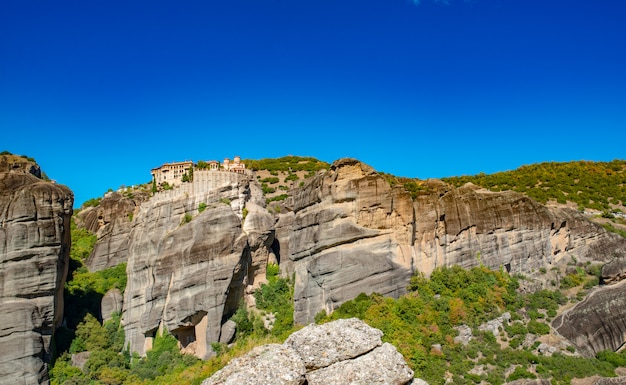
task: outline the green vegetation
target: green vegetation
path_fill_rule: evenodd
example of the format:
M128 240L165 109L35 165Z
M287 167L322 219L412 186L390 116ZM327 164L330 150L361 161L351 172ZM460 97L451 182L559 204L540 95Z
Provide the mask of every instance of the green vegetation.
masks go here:
M231 200L227 198L221 198L219 201L219 202L224 204L229 205L231 204Z
M590 162L586 161L559 163L555 162L549 162L524 166L516 170L496 173L488 175L483 173L476 175L447 178L443 180L458 187L468 182L487 188L493 191L513 190L523 193L544 204L551 200L562 204L569 202L576 204L581 210L587 208L602 211L612 211L616 205L626 206L626 160L615 160L610 162Z
M201 213L206 210L207 206L207 204L203 202L201 202L198 207L198 212Z
M396 300L383 297L377 294L368 295L362 294L353 300L343 304L329 316L322 312L316 316L316 321L323 322L341 318L357 317L384 332L383 340L396 346L416 373L416 377L423 378L430 384L444 384L446 376L452 377L454 384L476 384L482 381L491 384L500 384L522 378L550 378L553 384L571 384L571 379L591 376L597 374L604 376L615 376L615 369L622 360L626 360L626 355L604 355L595 359L585 359L569 355L571 351L558 352L551 356L543 356L535 350L538 342L529 347L523 344L528 332L537 336L548 334L550 329L544 314L555 314L559 306L568 301L559 291L544 290L525 296L517 292L518 280L502 271L493 271L481 266L466 271L457 266L447 268L437 268L428 279L418 274L411 281L408 294ZM491 333L477 331L477 326L500 315L504 311L511 312L513 319L500 334L501 342ZM474 337L467 346L453 342L457 332L454 328L463 324L472 327ZM473 375L468 372L476 365L484 365L485 374ZM440 344L443 349L432 349L433 344ZM532 319L524 318L523 314L532 314Z
M290 173L284 180L284 182L295 181L299 179L298 175L293 173Z
M82 204L82 207L97 207L100 203L102 199L101 197L97 198L92 198L86 201Z
M287 157L255 160L242 160L247 169L251 169L256 171L261 170L268 170L273 175L278 175L277 171L289 172L304 171L315 172L322 169L327 170L331 167L329 164L310 157L286 156Z
M266 198L266 203L274 202L275 201L281 201L286 199L290 196L287 194L282 194L270 198Z
M263 183L261 187L262 187L263 194L270 194L275 192L276 190L275 188L271 187L270 188L267 184Z
M192 214L186 213L183 217L181 224L185 224L191 222L191 221L193 218Z
M432 189L423 181L416 179L401 177L394 176L390 174L380 173L387 181L391 187L392 186L401 185L410 193L413 200L414 200L420 195L428 194L432 192Z
M261 183L274 184L279 182L279 178L277 177L268 177L260 180Z

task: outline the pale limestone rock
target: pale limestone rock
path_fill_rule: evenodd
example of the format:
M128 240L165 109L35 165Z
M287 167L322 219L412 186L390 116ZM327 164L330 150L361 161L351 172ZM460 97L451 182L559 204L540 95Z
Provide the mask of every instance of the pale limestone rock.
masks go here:
M251 352L244 356L233 360L229 365L219 371L209 378L202 382L203 385L299 385L304 383L305 379L304 375L306 371L303 363L295 351L287 345L270 344L254 348Z
M0 385L48 384L47 366L51 358L51 342L55 328L61 325L63 314L63 286L67 273L70 244L70 221L73 203L73 195L67 187L41 180L35 174L41 175L39 167L29 162L6 161L11 157L0 156L0 310Z
M201 177L194 173L194 184L184 184L179 188L157 194L139 207L129 239L127 272L129 279L124 295L124 307L122 321L130 349L143 355L151 346L152 340L160 328L164 328L178 338L182 349L201 358L212 356L211 343L227 339L230 330L223 325L236 310L245 292L246 287L254 284L260 274L265 275L265 266L269 253L266 249L273 241L273 221L252 206L259 204L247 176L224 172L214 172ZM251 207L244 221L243 209L248 203ZM198 210L200 203L206 204L206 209L200 214Z
M468 268L480 265L538 277L536 272L543 267L563 267L574 258L581 262L591 261L599 263L612 259L614 255L626 255L626 241L589 221L576 211L546 207L521 194L510 192L494 193L469 185L458 189L437 180L425 181L421 192L414 199L400 186L392 187L370 167L351 158L334 162L330 170L306 181L302 187L293 190L285 203L288 212L280 215L275 230L281 268L286 275L296 274L294 321L303 324L311 322L319 311L331 312L344 302L363 292L368 294L375 292L395 297L403 294L412 274L416 271L429 275L435 267L457 265Z
M298 352L308 370L325 367L340 361L351 359L367 353L382 344L381 338L383 334L380 330L373 328L356 318L342 319L321 325L311 324L291 335L284 343Z
M97 235L97 241L86 263L90 271L97 271L115 266L120 263L126 262L128 251L129 238L135 216L142 202L146 201L149 197L147 193L135 191L132 199L118 192L108 192L96 207L88 207L80 211L77 215L77 225L88 230Z
M310 325L291 335L283 345L271 344L255 348L245 356L235 359L228 365L203 382L202 385L235 384L300 384L305 383L309 385L360 384L391 384L403 385L412 382L413 373L395 347L387 343L381 345L382 331L370 327L358 319L334 321L323 325ZM415 379L412 384L427 385L423 380Z
M103 297L101 301L101 313L103 322L106 322L112 318L113 313L122 312L123 298L122 294L119 289L113 288L108 291Z
M307 385L342 385L346 384L357 385L405 385L413 379L413 372L405 362L401 354L390 343L386 343L367 354L351 360L343 361L334 364L330 366L307 373Z
M236 332L236 326L237 326L235 322L231 320L228 320L223 324L221 329L219 342L224 344L228 344L232 342L235 336Z

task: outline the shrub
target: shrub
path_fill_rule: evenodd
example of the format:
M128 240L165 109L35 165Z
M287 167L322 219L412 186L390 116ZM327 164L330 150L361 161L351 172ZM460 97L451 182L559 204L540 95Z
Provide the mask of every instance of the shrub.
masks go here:
M532 334L539 335L545 335L549 334L550 330L550 329L549 325L545 324L545 323L534 320L530 320L528 324L528 332Z
M207 206L207 204L203 202L201 202L198 207L198 212L201 213L206 210Z

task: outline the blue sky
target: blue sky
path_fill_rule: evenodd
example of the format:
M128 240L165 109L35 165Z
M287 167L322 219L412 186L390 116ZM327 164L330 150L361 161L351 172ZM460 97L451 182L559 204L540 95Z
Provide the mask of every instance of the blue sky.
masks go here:
M604 161L626 157L626 0L569 1L523 0L323 0L83 1L4 0L0 4L0 149L34 157L50 177L74 190L77 205L110 189L150 181L150 169L170 161L222 159L236 155L254 159L291 155L312 156L330 162L342 157L355 157L384 172L411 177L426 178L509 170L525 164L547 161L591 160Z

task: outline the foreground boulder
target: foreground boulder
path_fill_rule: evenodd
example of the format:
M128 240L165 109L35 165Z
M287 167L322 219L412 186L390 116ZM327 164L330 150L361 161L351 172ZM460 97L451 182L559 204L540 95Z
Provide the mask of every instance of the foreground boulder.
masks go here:
M292 334L283 345L271 344L255 348L245 356L235 359L227 366L202 383L202 385L265 385L270 384L299 385L305 383L309 385L337 385L341 384L364 385L378 384L383 385L405 385L413 379L413 372L408 366L399 352L390 344L381 342L382 332L369 326L360 320L354 318L332 322L322 325L310 325L299 331Z
M70 220L72 213L73 195L67 187L40 179L41 173L39 167L30 162L4 155L0 159L0 365L0 384L20 385L25 384L48 384L47 366L51 358L52 339L55 328L61 324L63 313L63 284L67 274L70 245Z

